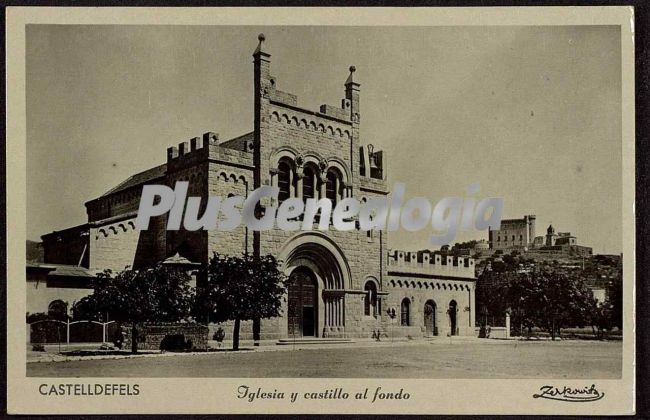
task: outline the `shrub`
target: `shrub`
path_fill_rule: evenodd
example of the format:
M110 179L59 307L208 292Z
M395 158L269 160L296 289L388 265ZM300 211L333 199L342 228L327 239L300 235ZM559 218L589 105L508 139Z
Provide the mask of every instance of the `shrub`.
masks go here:
M107 343L104 343L100 345L98 349L101 350L106 351L110 351L115 350L115 347Z
M34 351L41 352L45 352L46 350L44 346L45 345L39 344L35 344L32 346L32 350Z
M47 313L40 312L38 313L34 313L30 314L28 313L26 317L26 322L31 324L37 321L48 320L50 319Z
M111 341L113 342L114 346L118 348L118 349L122 349L124 338L123 333L121 328L118 328L113 335Z
M160 347L161 350L170 351L183 351L191 349L193 344L191 340L185 340L184 334L170 334L165 336L161 342Z
M224 340L225 336L225 332L222 327L218 327L218 328L213 335L213 340L214 340L220 343Z

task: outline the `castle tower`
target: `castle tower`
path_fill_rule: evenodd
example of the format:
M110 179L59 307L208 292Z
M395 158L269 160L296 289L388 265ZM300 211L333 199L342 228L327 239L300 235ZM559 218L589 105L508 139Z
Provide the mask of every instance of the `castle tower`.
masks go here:
M528 244L532 244L534 240L536 232L535 231L535 227L536 215L528 215Z
M546 246L553 246L555 242L555 230L551 224L547 229L546 240Z

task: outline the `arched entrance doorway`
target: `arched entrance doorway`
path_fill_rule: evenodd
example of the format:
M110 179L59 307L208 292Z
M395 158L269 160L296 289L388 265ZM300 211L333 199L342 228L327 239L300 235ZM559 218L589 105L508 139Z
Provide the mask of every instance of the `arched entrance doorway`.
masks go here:
M456 335L458 334L457 327L457 304L455 300L451 300L449 304L449 307L448 311L450 323L451 335Z
M432 300L430 300L425 303L424 308L424 315L425 335L431 335L436 336L438 335L438 331L436 323L436 303Z
M308 267L298 267L292 271L289 279L288 290L288 332L289 336L315 336L318 323L318 308L317 283L313 272Z
M299 336L332 337L345 337L345 290L351 288L351 278L349 265L343 253L333 240L320 232L303 232L291 237L281 248L278 259L283 261L283 269L291 281L288 285L288 298L286 310L286 317L288 337Z

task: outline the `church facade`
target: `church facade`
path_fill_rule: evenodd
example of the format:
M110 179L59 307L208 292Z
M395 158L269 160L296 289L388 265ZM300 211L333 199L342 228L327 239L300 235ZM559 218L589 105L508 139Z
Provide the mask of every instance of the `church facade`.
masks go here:
M252 131L233 139L221 141L216 133L209 132L168 149L166 163L134 175L99 197L86 203L88 221L82 225L43 236L46 264L81 265L89 270L121 270L126 266L141 267L176 256L198 263L206 263L214 251L224 254L273 254L282 262L284 271L289 277L288 293L281 317L261 320L261 339L277 339L295 337L372 337L378 330L384 335L418 338L436 335L474 335L474 303L475 275L473 259L447 256L431 251L408 252L388 249L388 231L336 231L332 227L327 231L250 231L243 225L232 231L168 231L166 215L153 219L147 231L136 230L135 222L143 184L161 184L173 187L177 181L189 181L188 196L243 196L263 185L278 186L280 202L288 198L329 198L334 204L346 197L354 197L362 201L388 195L385 153L362 141L360 134L362 115L360 86L355 77L355 67L350 67L340 105L323 105L317 111L300 108L296 95L279 90L277 79L271 74L271 56L266 48L264 36L260 34L258 46L254 53L254 123ZM244 340L252 335L252 322L241 325Z

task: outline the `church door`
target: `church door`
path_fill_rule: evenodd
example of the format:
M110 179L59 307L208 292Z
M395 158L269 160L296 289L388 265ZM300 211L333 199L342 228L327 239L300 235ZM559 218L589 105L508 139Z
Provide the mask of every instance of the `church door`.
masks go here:
M299 267L292 272L290 276L288 288L288 333L290 337L315 336L317 321L317 290L315 277L309 269L303 267Z
M451 335L458 335L457 322L457 304L455 300L452 300L449 305L449 317L450 323Z
M424 316L425 334L426 336L437 335L437 330L435 320L435 303L432 301L427 301L424 307Z

